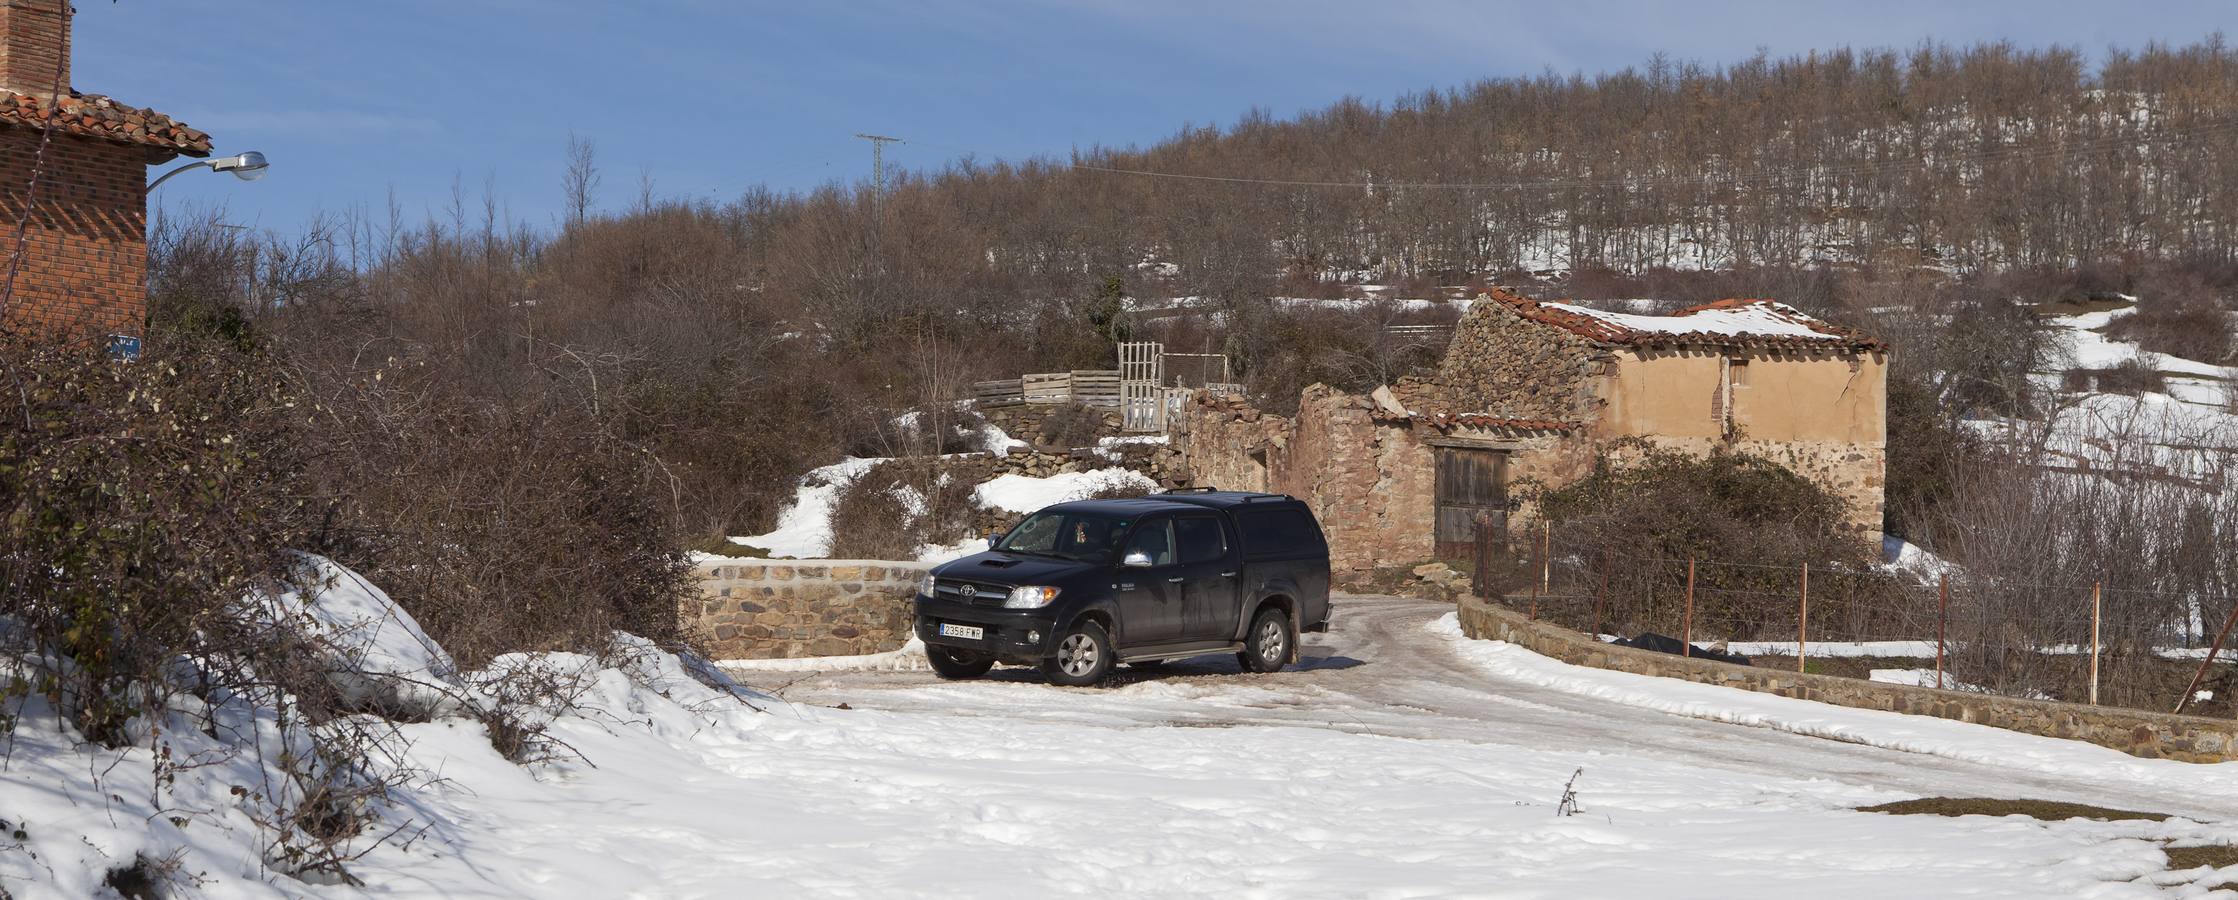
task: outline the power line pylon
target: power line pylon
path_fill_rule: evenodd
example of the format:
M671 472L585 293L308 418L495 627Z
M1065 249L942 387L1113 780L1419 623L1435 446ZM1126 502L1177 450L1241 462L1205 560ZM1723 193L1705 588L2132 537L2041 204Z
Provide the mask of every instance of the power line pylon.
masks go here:
M883 149L885 144L904 142L900 138L875 134L857 133L854 137L872 142L873 157L874 199L882 199L885 189L885 168L883 162Z

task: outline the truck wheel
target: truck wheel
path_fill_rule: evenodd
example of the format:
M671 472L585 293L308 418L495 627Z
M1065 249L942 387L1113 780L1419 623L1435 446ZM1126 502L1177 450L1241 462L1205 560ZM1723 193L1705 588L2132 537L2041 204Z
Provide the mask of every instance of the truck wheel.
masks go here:
M1254 618L1244 651L1238 655L1247 671L1259 673L1270 673L1282 670L1291 660L1294 632L1288 616L1280 607L1268 606Z
M1106 631L1094 621L1083 620L1071 627L1058 641L1056 655L1042 662L1045 673L1052 683L1067 686L1088 686L1101 681L1116 664L1116 655Z
M926 646L926 656L936 674L942 679L957 680L976 678L988 672L994 664L993 656L972 651L937 645Z

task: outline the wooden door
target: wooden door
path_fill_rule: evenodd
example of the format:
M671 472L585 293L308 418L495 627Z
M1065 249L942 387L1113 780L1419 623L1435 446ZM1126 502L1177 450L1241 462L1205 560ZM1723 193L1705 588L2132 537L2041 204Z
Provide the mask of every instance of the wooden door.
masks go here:
M1476 531L1475 520L1480 514L1489 516L1495 529L1504 529L1506 521L1505 489L1507 454L1503 451L1462 447L1435 447L1435 530L1436 552L1441 558L1467 557L1472 554Z

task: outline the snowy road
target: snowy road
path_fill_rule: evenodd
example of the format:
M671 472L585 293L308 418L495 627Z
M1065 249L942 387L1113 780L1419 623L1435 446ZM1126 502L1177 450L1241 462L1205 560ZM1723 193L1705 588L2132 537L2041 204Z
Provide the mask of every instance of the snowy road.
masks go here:
M2062 776L1681 716L1500 677L1461 657L1425 627L1452 605L1400 598L1342 597L1331 633L1305 636L1302 666L1274 676L1242 675L1233 659L1213 657L1174 663L1149 672L1121 670L1115 688L1081 692L1046 687L1031 669L998 668L986 683L946 684L925 671L828 673L802 677L783 692L790 700L858 708L1080 722L1105 726L1301 726L1372 735L1634 755L1754 775L1823 779L1922 796L2002 797L2070 801L2238 823L2238 797L2204 795L2194 786L2109 782L2099 773L2079 772Z
M1447 606L1386 598L1342 598L1333 632L1311 637L1302 669L1245 677L1228 658L1180 664L1087 690L1050 687L1030 671L998 669L988 680L947 684L922 671L747 672L750 682L793 701L750 708L683 675L672 658L648 678L605 669L577 715L553 721L553 732L582 762L526 771L493 755L478 725L454 720L410 727L413 763L445 778L428 788L416 812L433 830L415 846L384 846L356 866L372 895L466 897L909 897L1584 898L2203 897L2238 870L2168 872L2163 847L2238 844L2238 765L2192 766L1963 724L1865 711L1562 665L1507 645L1456 637ZM1931 794L2065 800L2185 815L2163 822L1861 814L1856 807ZM1558 816L1558 800L1575 774L1580 815ZM1802 735L1793 729L1844 735L1857 744Z

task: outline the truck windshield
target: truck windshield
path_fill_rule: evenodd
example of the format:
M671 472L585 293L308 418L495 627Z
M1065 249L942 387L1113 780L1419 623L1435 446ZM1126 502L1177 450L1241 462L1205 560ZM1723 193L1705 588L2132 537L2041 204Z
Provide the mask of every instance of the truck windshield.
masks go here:
M1090 512L1070 511L1044 511L1032 515L1010 531L997 545L997 550L1094 562L1107 562L1114 558L1118 544L1125 536L1132 519Z

